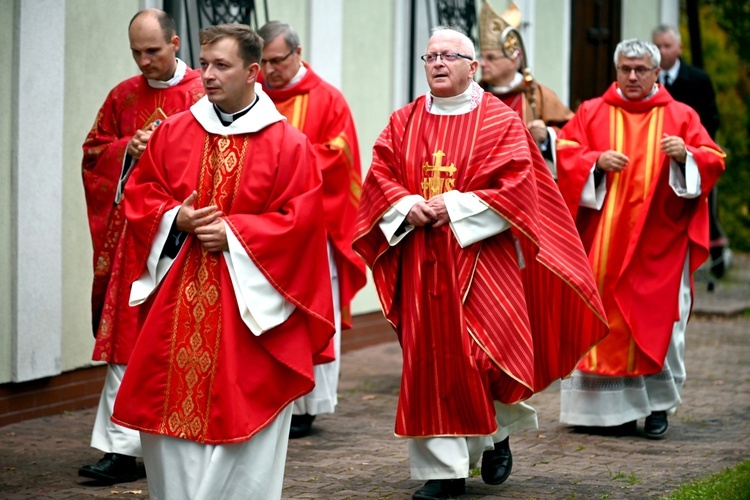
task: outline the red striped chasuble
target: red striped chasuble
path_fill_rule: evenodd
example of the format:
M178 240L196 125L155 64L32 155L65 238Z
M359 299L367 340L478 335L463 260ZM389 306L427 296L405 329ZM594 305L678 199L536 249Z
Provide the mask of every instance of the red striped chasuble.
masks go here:
M403 351L404 365L395 434L409 437L487 435L495 431L493 400L511 403L522 401L560 377L568 375L588 349L606 334L606 323L596 288L577 233L548 169L526 128L516 113L486 92L477 108L465 115L439 116L426 112L424 96L394 113L375 145L373 163L365 182L353 246L371 268L386 318L395 326ZM419 194L426 199L453 189L475 194L511 223L512 229L461 249L449 226L417 228L392 248L377 225L387 210L406 195ZM519 266L519 251L526 267Z
M614 376L634 376L658 373L662 370L675 321L679 319L678 296L685 255L690 251L690 271L691 275L708 256L708 225L707 196L724 167L724 155L710 138L692 109L674 100L662 86L652 98L635 102L622 99L614 83L602 97L582 103L573 120L566 125L558 137L558 172L560 189L577 221L605 307L611 330L610 335L588 353L578 368L584 371ZM660 141L665 134L681 136L700 170L702 196L693 199L679 198L669 185L669 159L660 151ZM606 174L607 194L601 211L578 207L583 185L599 155L609 149L628 155L629 163L623 172Z

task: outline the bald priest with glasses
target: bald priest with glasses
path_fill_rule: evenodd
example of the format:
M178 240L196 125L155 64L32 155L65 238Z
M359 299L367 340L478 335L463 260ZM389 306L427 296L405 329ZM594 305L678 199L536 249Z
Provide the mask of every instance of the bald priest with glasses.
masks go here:
M707 197L724 168L724 154L712 140L693 109L673 99L658 81L660 52L651 42L632 39L619 42L614 55L617 79L602 96L582 103L573 119L561 130L557 143L558 184L577 225L594 271L610 326L610 334L586 355L571 378L562 381L560 421L588 432L622 435L641 434L637 429L637 419L645 418L642 435L657 440L666 436L669 416L678 406L685 377L684 351L686 326L692 303L692 275L709 255L708 207Z
M428 482L414 493L414 499L451 498L464 494L470 470L481 465L482 481L497 486L510 475L507 425L513 416L499 409L523 401L556 379L568 375L588 349L606 334L606 323L588 262L571 218L538 148L518 115L472 81L478 65L472 41L455 29L437 28L422 58L430 92L395 112L374 145L373 162L365 180L355 231L354 248L371 268L384 314L396 330L403 353L403 370L395 426L396 435L408 439L411 479Z

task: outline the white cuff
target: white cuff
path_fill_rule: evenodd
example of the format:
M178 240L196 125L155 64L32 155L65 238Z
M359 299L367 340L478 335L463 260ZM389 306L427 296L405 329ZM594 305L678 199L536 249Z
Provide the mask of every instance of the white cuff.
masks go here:
M294 305L288 301L274 288L249 257L241 243L226 223L222 221L225 225L229 250L222 252L229 272L240 314L245 324L256 337L288 320L295 309Z
M401 199L383 215L379 223L379 226L390 246L393 246L400 242L406 235L414 229L414 226L407 224L404 231L400 234L396 235L397 231L401 226L412 207L419 201L425 201L423 197L419 195L407 195Z
M690 199L701 196L701 181L699 169L692 154L688 150L685 165L685 173L684 175L679 167L679 163L675 159L670 159L670 165L669 184L678 197Z
M173 263L174 259L167 257L160 258L175 218L181 206L178 205L164 213L154 238L147 261L146 269L140 277L132 285L129 300L129 305L134 306L139 305L146 300L162 280Z
M450 220L450 226L459 244L462 248L497 234L509 228L510 224L506 219L490 209L487 204L473 193L464 193L455 190L444 193L443 197Z
M599 186L596 186L595 181L595 173L596 164L594 164L591 169L590 174L585 183L583 188L579 205L582 207L598 210L602 208L607 191L606 184L606 178L601 180Z

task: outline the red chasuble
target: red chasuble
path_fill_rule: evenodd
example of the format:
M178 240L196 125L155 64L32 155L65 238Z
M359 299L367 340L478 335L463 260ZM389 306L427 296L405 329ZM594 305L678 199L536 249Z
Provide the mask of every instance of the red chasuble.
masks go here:
M678 294L686 253L690 255L689 267L691 275L708 256L708 218L707 195L724 168L724 155L702 127L697 114L687 106L675 101L662 86L651 99L635 102L622 99L614 83L602 97L583 102L574 118L563 129L558 137L557 156L560 189L576 221L591 263L611 328L611 334L590 352L578 368L583 371L613 376L635 376L661 372L675 322L679 318ZM682 137L700 172L702 196L691 199L678 197L669 185L669 158L660 152L660 141L665 134ZM583 186L600 154L608 150L615 150L627 155L630 161L622 173L606 173L607 193L602 211L579 207Z
M279 110L293 126L304 133L313 145L318 165L323 174L324 214L328 234L333 244L334 257L338 272L342 317L342 324L346 329L351 327L350 303L354 296L366 283L365 263L351 250L357 209L361 193L361 164L356 131L351 113L343 95L334 87L321 79L305 62L307 72L301 80L290 88L278 90L268 88L261 75L260 81L264 89Z
M244 118L271 111L279 120L255 132L224 136L207 132L190 111L180 114L160 125L126 188L125 211L133 238L136 274L144 271L155 233L165 212L179 205L195 190L199 193L195 208L216 204L225 221L259 271L280 295L296 307L288 320L256 337L242 321L224 253L206 252L197 238L189 234L169 271L149 299L150 307L117 397L112 421L131 428L214 445L247 440L269 424L287 405L314 388L312 354L326 347L334 331L325 230L318 217L322 210L321 180L309 142L303 135L281 119L266 96ZM214 112L205 98L191 109L202 108Z
M386 317L396 328L403 351L404 365L396 421L396 435L411 437L489 435L495 431L493 399L509 404L523 401L558 378L568 375L590 347L607 334L606 322L593 278L574 226L545 163L519 116L486 92L476 109L464 115L436 116L425 111L425 96L395 112L375 145L373 163L365 181L353 246L370 266ZM418 194L426 198L452 189L475 194L512 225L511 229L461 249L449 226L416 228L391 248L378 225L384 214L404 196Z
M186 110L204 94L199 71L188 69L181 82L169 88L157 89L150 87L142 74L123 81L111 91L98 113L94 124L83 145L83 160L82 173L87 205L88 217L93 246L94 281L92 291L92 325L96 340L92 359L126 365L137 336L137 310L127 306L130 287L124 276L129 273L130 259L125 257L129 250L126 224L121 204L115 204L115 196L126 152L127 144L137 131L146 128L156 120L164 120L169 116Z

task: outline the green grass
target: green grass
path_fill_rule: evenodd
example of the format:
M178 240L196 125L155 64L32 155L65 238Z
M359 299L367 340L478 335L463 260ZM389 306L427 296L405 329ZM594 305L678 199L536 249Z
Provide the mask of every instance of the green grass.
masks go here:
M704 479L682 486L670 495L661 500L705 500L709 499L734 500L745 500L750 499L750 460L746 460L733 468L729 468L720 473L714 474Z

